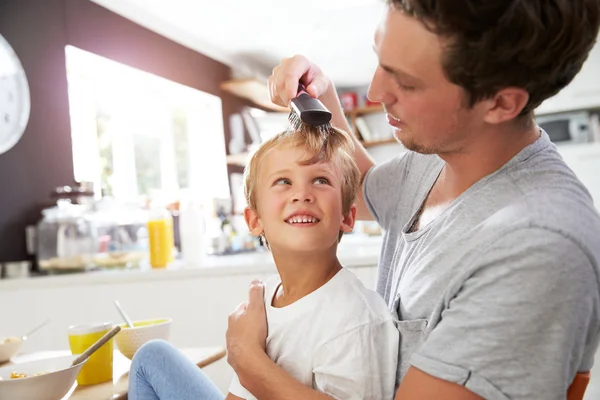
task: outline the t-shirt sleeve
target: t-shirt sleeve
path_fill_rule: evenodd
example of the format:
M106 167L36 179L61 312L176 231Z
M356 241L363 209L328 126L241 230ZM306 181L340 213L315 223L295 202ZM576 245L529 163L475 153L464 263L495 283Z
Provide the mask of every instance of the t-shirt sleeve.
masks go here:
M466 279L441 315L441 319L410 359L411 365L435 377L460 384L486 399L564 399L575 374L591 369L599 332L599 298L598 279L593 265L582 248L560 234L540 229L527 228L512 233L496 242L492 248L486 250L474 273Z
M234 374L229 388L229 392L234 395L240 398L249 400L251 399L255 399L255 397L247 390L242 386L236 373L234 371Z
M380 323L365 325L350 331L324 344L313 361L314 388L328 395L340 400L392 400L394 395L398 350L398 332L392 320Z
M412 153L409 152L377 165L376 165L369 170L364 178L362 192L365 203L376 221L385 229L391 221L395 207L397 204L400 193L400 188L408 172L407 165L412 157Z

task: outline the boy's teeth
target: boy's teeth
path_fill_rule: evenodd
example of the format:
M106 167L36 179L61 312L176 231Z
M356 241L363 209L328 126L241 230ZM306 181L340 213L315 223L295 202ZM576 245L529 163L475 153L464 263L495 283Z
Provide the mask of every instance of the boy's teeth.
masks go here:
M309 216L295 216L297 217L293 217L288 220L288 223L313 223L317 222L317 219L313 217Z

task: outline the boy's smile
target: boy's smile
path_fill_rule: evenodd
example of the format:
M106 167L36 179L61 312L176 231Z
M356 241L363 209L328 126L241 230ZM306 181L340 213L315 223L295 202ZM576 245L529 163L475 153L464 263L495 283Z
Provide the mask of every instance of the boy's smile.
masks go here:
M309 226L317 223L321 220L319 219L308 212L298 211L284 221L290 224L302 227L303 226Z

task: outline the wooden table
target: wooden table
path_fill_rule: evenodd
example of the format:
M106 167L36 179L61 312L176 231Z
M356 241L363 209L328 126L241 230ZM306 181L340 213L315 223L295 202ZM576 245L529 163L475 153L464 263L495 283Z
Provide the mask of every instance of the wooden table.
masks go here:
M128 381L128 374L131 361L123 356L119 351L115 350L113 362L113 381L100 384L85 386L77 386L76 382L73 387L62 400L107 400L111 399L118 400L127 399ZM202 347L200 348L187 348L182 350L187 357L201 368L206 366L224 357L227 351L222 347ZM70 355L70 351L46 351L21 355L13 357L10 364L18 364L24 362L40 359Z

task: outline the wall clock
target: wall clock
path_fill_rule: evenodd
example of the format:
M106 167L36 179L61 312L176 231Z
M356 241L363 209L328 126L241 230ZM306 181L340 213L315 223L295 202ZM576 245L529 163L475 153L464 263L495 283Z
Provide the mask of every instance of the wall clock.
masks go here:
M11 149L21 138L26 128L30 113L30 96L28 84L25 72L16 54L12 48L2 35L0 35L0 154L4 153Z

